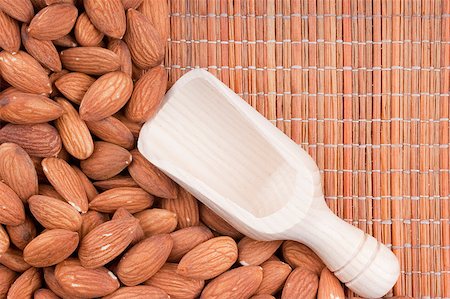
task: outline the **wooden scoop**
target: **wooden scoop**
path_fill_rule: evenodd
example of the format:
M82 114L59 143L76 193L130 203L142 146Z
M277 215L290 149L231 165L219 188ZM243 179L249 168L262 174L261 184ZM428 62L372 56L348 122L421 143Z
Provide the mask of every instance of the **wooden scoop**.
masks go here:
M391 289L399 276L399 264L395 256L387 247L359 229L343 221L329 210L324 200L319 170L310 156L226 86L207 71L193 70L178 80L167 94L159 112L142 127L138 142L138 148L145 157L237 229L250 237L261 240L291 239L305 244L314 250L337 277L356 293L367 298L381 297Z

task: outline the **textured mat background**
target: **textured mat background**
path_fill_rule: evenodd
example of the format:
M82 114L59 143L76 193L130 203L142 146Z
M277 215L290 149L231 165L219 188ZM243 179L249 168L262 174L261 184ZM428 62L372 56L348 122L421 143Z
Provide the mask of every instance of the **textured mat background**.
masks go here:
M401 261L401 276L392 294L428 298L450 298L449 150L450 30L450 0L178 0L169 0L171 12L171 39L166 63L172 82L188 70L199 67L208 69L232 88L261 113L311 154L322 170L326 199L332 210L342 218L376 237L390 246Z

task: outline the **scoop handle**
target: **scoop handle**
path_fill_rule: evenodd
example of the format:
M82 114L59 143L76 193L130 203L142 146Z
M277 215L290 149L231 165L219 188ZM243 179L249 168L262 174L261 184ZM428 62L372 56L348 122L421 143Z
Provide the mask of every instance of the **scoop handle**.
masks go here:
M333 213L324 205L315 209L311 209L308 213L308 217L287 233L291 238L305 244L315 251L325 264L346 286L359 295L365 298L379 298L386 294L393 286L397 280L400 272L399 263L395 255L383 244L361 230L347 223Z

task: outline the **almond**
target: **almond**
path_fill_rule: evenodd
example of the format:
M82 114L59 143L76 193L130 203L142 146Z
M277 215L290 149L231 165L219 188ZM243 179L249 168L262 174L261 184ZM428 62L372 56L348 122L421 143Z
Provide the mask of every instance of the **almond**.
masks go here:
M101 75L110 72L115 71L120 68L120 63L119 58L113 51L99 47L76 47L74 48L66 49L60 53L60 58L64 67L68 69L68 70L85 73L91 75Z
M104 75L95 81L89 88L85 94L80 106L80 115L84 121L97 121L112 115L121 109L126 103L130 97L133 89L133 83L131 77L120 71L112 72Z
M34 292L41 287L42 283L41 273L40 273L39 269L35 268L30 268L20 275L14 282L11 286L7 294L7 298L31 298Z
M139 187L135 181L130 176L122 175L117 175L107 180L105 180L97 181L93 183L96 187L103 190L107 190L115 188L128 187Z
M292 268L287 264L283 262L279 261L265 261L261 266L263 269L263 279L261 283L256 292L256 294L274 294L278 292L282 288L284 283L291 272Z
M4 254L0 255L0 263L12 270L18 272L23 272L30 268L31 266L24 261L22 251L10 247Z
M122 287L113 293L103 298L104 299L119 299L140 298L164 299L170 298L163 290L153 287L149 286L145 286L139 285L140 286L126 287Z
M61 96L62 95L56 87L55 84L56 80L69 73L69 71L64 69L63 69L60 71L54 72L49 75L49 78L52 85L52 92L50 95L52 98L57 96Z
M162 208L169 210L177 214L178 224L177 228L186 228L186 227L199 225L199 213L197 200L189 193L184 189L180 187L179 190L177 199L166 199L162 201Z
M170 13L167 1L162 1L144 0L138 10L140 12L144 15L147 16L155 28L159 33L162 39L164 46L169 38L170 28L169 15Z
M56 39L51 42L53 42L55 46L59 46L67 48L73 48L78 46L78 45L74 37L73 37L69 34L66 35L60 38Z
M31 241L25 248L23 252L24 260L29 264L35 267L46 267L54 265L61 262L70 256L76 249L78 245L79 239L78 233L72 231L61 229L52 229L42 233Z
M138 213L134 215L139 221L139 223L146 236L149 236L157 234L161 234L170 233L175 230L177 225L177 221L176 214L168 210L160 209L152 208L154 209L148 209Z
M0 176L5 183L16 193L23 202L26 202L30 196L38 193L38 178L33 162L28 154L19 146L13 143L3 143L0 147Z
M38 289L34 294L34 299L57 299L59 298L55 293L48 289Z
M39 62L50 70L59 72L63 68L60 60L58 50L57 52L55 45L51 41L45 40L40 40L30 36L28 32L28 28L24 23L21 29L21 35L24 46L28 53L34 57Z
M109 270L103 267L99 267L95 269L88 269L82 266L78 260L73 259L69 259L56 266L54 273L57 281L65 293L67 293L71 298L75 297L92 298L105 296L111 294L119 288L120 284L116 276Z
M88 89L95 81L95 79L83 73L76 72L72 72L65 75L55 81L55 85L62 94L68 99L76 104L80 104L85 94Z
M172 250L169 256L168 260L176 262L180 260L184 255L198 245L214 237L211 231L207 227L203 226L192 226L175 231L170 234L173 241L173 245Z
M64 201L64 198L52 187L54 186L43 184L39 184L39 195L47 196L51 197ZM41 163L40 161L39 164Z
M108 216L99 212L90 210L86 214L82 214L82 223L80 231L80 238L82 239L91 231L95 228L103 223L104 223L109 220Z
M147 17L136 10L130 8L127 12L127 30L124 39L128 46L134 63L140 68L145 69L159 65L162 61L165 53L164 46L164 42L158 32Z
M19 225L25 221L25 213L24 206L22 202L15 192L8 186L2 182L0 182L0 223L7 225Z
M6 298L7 293L12 283L13 283L17 276L15 272L8 268L2 265L0 265L0 298Z
M248 298L255 293L263 278L263 272L261 267L257 266L248 266L244 267L239 267L222 274L210 282L203 290L200 298Z
M74 5L63 3L57 4L50 5L44 8L37 13L32 20L27 30L30 36L40 40L54 40L63 37L71 31L76 21L78 14L78 10Z
M121 219L134 219L134 216L124 208L120 208L116 210L112 218L112 220ZM138 225L135 231L133 240L131 244L135 244L139 242L145 238L144 232L143 231L140 225Z
M43 269L45 282L48 288L52 291L58 296L62 298L81 299L80 297L71 296L66 292L61 287L56 279L54 272L54 267L47 267Z
M221 274L226 271L236 262L238 255L237 245L233 239L227 236L213 238L200 244L183 256L178 266L177 271L178 274L191 278L202 280L211 279Z
M83 186L78 176L71 166L63 160L58 158L45 158L42 162L43 169L46 176L49 181L59 194L73 207L79 212L84 213L88 210L88 200Z
M0 225L0 256L5 253L8 249L10 245L10 240L8 235L2 225ZM1 286L0 288L1 290Z
M57 119L63 114L63 110L61 106L47 97L35 94L23 93L13 94L15 95L4 96L0 102L0 119L15 124L36 124L43 123Z
M128 166L132 159L131 154L123 148L114 144L100 141L94 143L94 152L89 158L80 162L80 169L90 178L96 180L102 180L111 178L118 174Z
M244 237L238 244L239 254L239 261L243 266L250 265L260 265L272 256L281 245L283 241L260 241L252 239L248 237Z
M331 298L342 299L346 298L345 295L344 290L339 280L325 267L322 271L320 275L320 279L319 284L317 298L320 299Z
M82 46L89 47L97 46L103 40L104 34L97 29L92 23L89 18L85 12L79 16L75 25L74 31L75 37L78 43Z
M90 202L89 207L90 209L95 210L106 213L113 213L119 208L123 207L131 213L136 213L144 210L152 205L154 200L153 196L152 196L140 188L130 187L124 187L120 188L116 188L108 190L102 193L97 196Z
M255 295L250 298L251 299L275 299L275 297L271 295L265 294L257 294L259 295Z
M95 121L87 121L86 123L91 133L95 135L104 141L112 143L120 146L127 149L132 149L134 146L134 137L130 130L119 120L113 116L109 116L101 120Z
M21 147L30 155L41 157L48 157L57 155L61 151L62 143L60 137L56 129L52 126L46 123L39 124L23 125L8 124L0 130L0 143L9 142L15 143Z
M86 12L94 25L102 32L107 35L114 38L121 39L125 33L126 27L126 20L124 8L122 4L121 0L85 0L84 5Z
M211 229L222 235L227 235L233 238L238 239L242 238L243 235L210 209L204 205L200 205L199 210L201 221L207 225Z
M0 54L0 72L2 75L3 79L13 86L22 91L31 93L42 94L50 94L52 91L50 80L43 67L32 56L27 53L22 51L12 54L6 51L2 51Z
M36 220L43 226L48 229L63 229L71 231L78 231L81 227L82 219L79 213L70 205L58 199L51 197L40 195L34 195L28 201L30 210Z
M139 133L143 125L143 123L137 123L130 120L126 118L126 117L119 113L118 113L114 115L116 117L126 126L127 126L130 131L132 132L133 136L137 138L139 135Z
M125 73L130 77L132 77L132 63L131 54L126 43L119 39L111 39L108 44L108 49L112 51L118 55L120 62L121 66L120 70Z
M19 249L23 250L28 244L30 242L36 237L37 233L36 227L34 223L30 218L26 216L25 221L21 224L14 226L6 226L6 229L9 235L10 241Z
M284 299L299 298L312 299L316 298L317 291L319 282L318 277L315 273L303 268L299 268L294 269L291 273L287 279L285 285L283 289L281 298Z
M34 15L34 11L32 3L28 0L2 0L0 3L0 9L7 14L17 20L22 22L29 23Z
M158 272L153 275L150 279L145 282L145 284L151 286L156 287L165 291L171 298L176 299L188 299L197 298L201 292L205 284L203 280L197 280L185 277L180 275L176 273L177 264L170 263L166 263Z
M19 51L21 43L20 33L19 28L17 21L12 18L5 13L0 10L0 47L7 51L11 53L15 53Z
M136 9L140 6L143 1L141 0L122 0L122 4L123 4L125 10L127 10L131 8Z
M98 194L98 193L95 187L91 181L89 179L78 167L74 166L71 167L74 169L81 181L87 196L89 202L93 200Z
M133 239L133 235L138 225L138 221L135 219L120 219L116 220L112 220L104 223L91 230L82 240L79 248L78 255L82 265L87 268L94 268L102 266L106 264L123 252Z
M84 121L80 117L76 109L66 100L62 98L57 98L56 101L63 108L65 113L55 121L55 125L60 135L65 148L71 155L78 159L83 160L91 156L94 150L94 144L88 128Z
M323 263L317 255L310 249L306 245L293 241L284 241L282 247L282 251L284 259L294 268L299 267L309 270L319 275L324 267Z
M156 196L164 198L177 198L177 187L175 183L159 169L148 161L145 157L141 155L137 149L131 151L132 157L132 163L128 166L128 170L131 176L136 183L142 188L148 192Z

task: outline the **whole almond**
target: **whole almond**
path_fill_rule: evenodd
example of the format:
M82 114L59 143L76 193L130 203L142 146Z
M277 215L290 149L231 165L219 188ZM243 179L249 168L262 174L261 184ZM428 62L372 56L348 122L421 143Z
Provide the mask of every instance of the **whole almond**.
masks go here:
M274 294L278 292L282 288L284 283L291 272L292 268L287 264L281 261L265 261L261 266L263 269L263 279L256 293L257 294Z
M157 235L147 238L135 245L125 253L118 264L116 273L122 283L128 286L135 286L147 280L159 270L165 263L171 251L173 244L171 237L167 234L163 235Z
M117 175L107 180L105 180L97 181L93 183L96 187L103 190L107 190L115 188L128 187L139 187L135 181L130 176L124 175Z
M162 1L144 0L137 10L144 15L148 17L155 28L159 33L162 39L164 46L169 38L170 29L170 25L169 16L170 13L167 1Z
M48 76L44 69L37 60L27 53L22 51L12 54L6 51L2 51L0 54L0 72L2 75L3 79L13 86L22 91L31 93L42 94L50 94L52 91L51 84Z
M57 4L50 5L44 8L37 13L32 20L27 30L30 36L40 40L54 40L63 37L71 31L75 24L78 14L78 10L74 5L63 3Z
M72 72L67 74L56 80L55 85L62 94L68 99L76 104L80 104L85 94L88 89L95 81L95 79L83 73L76 72Z
M114 116L120 120L124 125L128 127L128 129L132 132L133 136L137 138L139 135L139 133L143 125L143 123L140 123L134 122L125 117L124 115L120 113L116 113Z
M199 225L199 216L198 203L196 199L189 193L184 189L180 187L179 190L178 195L176 199L166 199L162 201L162 208L169 210L177 214L178 224L177 228L184 228Z
M16 193L23 202L26 202L30 196L38 193L38 178L33 162L28 154L19 145L12 143L3 143L0 147L0 176L5 183Z
M91 75L101 75L110 72L115 71L120 68L120 61L118 55L109 50L99 47L75 47L62 51L60 54L60 58L64 67L67 69L72 71L85 73Z
M245 267L239 267L228 271L222 274L210 282L208 284L203 290L200 298L204 299L207 298L248 298L255 293L263 278L263 272L261 266L247 266Z
M95 135L104 141L112 143L120 146L127 149L132 149L134 146L134 137L130 130L119 120L113 116L109 116L101 120L95 121L87 121L86 123L91 133Z
M123 4L125 10L128 10L130 8L136 9L140 6L143 1L144 0L122 0L122 4Z
M91 210L81 216L82 218L82 224L80 230L80 238L82 239L91 231L95 228L103 223L104 223L110 219L107 215L100 213L96 211Z
M18 22L5 13L0 10L0 47L7 51L11 53L15 53L19 51L21 43L19 27Z
M203 280L197 280L185 277L180 275L176 273L177 264L169 263L165 263L162 267L158 272L153 275L150 279L145 282L145 284L151 286L164 290L171 298L176 299L187 299L198 298L199 295L205 284Z
M154 208L152 209L148 209L138 213L134 215L139 221L139 223L146 236L149 236L157 234L161 234L170 233L175 230L177 225L177 221L176 214L170 211L163 209L158 209Z
M39 269L35 268L30 268L20 275L14 282L11 286L7 294L7 298L31 298L34 292L41 287L42 283L42 279L41 274Z
M121 219L131 219L135 218L133 215L124 208L118 208L113 215L112 220ZM145 238L145 235L140 225L139 224L136 228L134 235L133 241L130 243L133 244L133 245L141 241Z
M200 205L199 210L201 221L207 225L211 229L222 235L227 235L233 238L238 239L242 238L243 235L210 209L204 205Z
M76 109L66 100L62 98L57 98L56 102L63 108L65 113L55 121L55 125L58 130L65 148L71 155L78 159L83 160L91 156L94 150L94 144L88 128L84 121L80 117Z
M7 225L19 225L25 221L25 215L24 206L22 202L15 192L7 185L0 181L0 223Z
M126 27L126 22L125 11L123 6L121 0L85 0L84 3L85 10L95 27L105 34L109 36L114 38L121 39L125 33Z
M30 218L26 216L25 221L21 224L14 226L6 226L7 231L11 242L19 249L23 250L28 244L30 242L36 237L37 233L36 227L34 223Z
M15 272L8 268L2 265L0 265L0 298L6 298L7 293L12 283L13 283L17 276Z
M87 46L85 47L91 46L91 47L99 45L105 35L97 29L92 23L89 18L85 12L80 14L75 25L74 30L75 37L78 43L82 46Z
M144 210L152 205L154 200L153 196L152 196L140 188L130 187L123 187L121 188L116 188L108 190L102 193L97 196L90 202L89 207L90 209L106 213L113 213L119 208L123 207L131 213L136 213Z
M104 299L119 299L140 298L164 299L170 299L169 295L162 290L154 287L148 286L138 285L140 286L126 287L122 287L113 293L103 298Z
M34 299L57 299L59 298L55 293L48 289L38 289L34 294Z
M131 176L136 183L142 188L148 192L156 196L164 198L170 198L172 199L177 197L177 187L175 183L159 169L142 156L137 149L131 151L132 157L132 163L128 166L128 170Z
M306 245L293 241L284 241L282 247L282 251L284 259L294 268L299 267L309 270L319 275L324 267L323 263L317 255L310 249Z
M237 243L231 238L227 236L213 238L200 244L187 253L180 261L177 270L178 274L191 278L202 280L211 279L221 274L226 271L236 262L238 255Z
M47 287L52 291L58 296L62 298L81 299L80 297L72 296L71 296L65 291L62 288L57 281L54 273L55 267L47 267L43 269L44 275L44 279Z
M51 229L40 234L29 243L25 248L23 252L24 260L29 264L35 267L46 267L54 265L61 262L70 256L76 249L78 245L79 239L78 233L72 231L61 229Z
M22 251L10 247L4 254L0 255L0 263L12 270L18 272L23 272L30 268L31 267L29 264L24 261Z
M81 227L82 219L77 210L67 203L55 198L41 195L34 195L28 199L29 208L35 219L43 226L48 229L63 229L73 231L78 231Z
M133 84L131 77L120 71L115 72L111 72L102 76L91 85L84 96L79 109L81 118L87 121L97 121L112 115L121 109L126 103L132 94Z
M154 116L160 106L167 88L167 76L166 72L162 66L157 66L145 72L145 73L137 82L133 91L133 93L125 109L125 116L131 120L137 122L144 122Z
M132 157L128 151L121 147L111 143L99 141L94 143L94 152L89 158L80 162L80 169L90 178L96 180L102 180L111 178L118 174L130 164Z
M8 235L2 225L0 225L0 256L5 253L8 249L10 245L10 240ZM0 288L1 290L1 286Z
M80 179L84 188L89 202L93 200L98 194L98 192L93 184L89 179L78 167L74 166L71 167L75 170L75 171Z
M19 93L17 94L4 96L0 101L0 119L15 124L36 124L43 123L57 119L63 114L63 110L61 106L45 96L27 93Z
M252 239L248 237L244 237L244 238L240 240L238 244L239 254L239 261L243 266L250 265L260 265L272 256L281 245L283 241L260 241Z
M134 63L140 68L145 69L159 65L162 61L164 57L164 42L156 29L148 18L136 10L130 8L127 12L127 30L124 39L128 46Z
M283 289L281 298L284 299L299 298L312 299L316 298L318 287L318 277L315 273L300 267L295 269L291 273L287 279L285 285Z
M71 48L78 47L78 45L75 39L72 35L68 34L60 38L56 39L52 41L56 47L57 46L68 48Z
M33 6L30 0L0 0L0 10L1 10L15 19L22 22L29 23L34 15L34 11Z
M342 299L346 298L345 295L344 290L339 280L325 267L322 271L320 275L319 285L318 289L317 298L322 299L331 298Z
M64 198L55 190L53 186L45 184L39 184L39 195L47 196L55 198L59 200L64 201ZM41 162L42 161L39 161L39 165ZM45 174L44 175L45 177Z
M68 259L56 266L54 273L57 281L65 293L67 293L71 298L74 297L93 298L105 296L111 294L119 288L120 284L116 276L109 270L103 267L99 267L95 269L88 269L82 266L78 260L72 259Z
M171 233L173 244L172 250L169 256L168 260L173 262L177 262L188 252L198 245L214 237L211 231L207 227L203 226L192 226L190 227L184 228Z
M131 54L127 45L125 42L119 39L111 39L108 44L108 49L114 52L115 53L119 56L121 66L120 70L125 73L130 77L132 77L132 63Z
M134 235L133 235L138 225L138 220L134 219L119 219L105 222L92 230L82 239L78 252L79 259L82 265L87 268L94 268L102 266L106 264L123 252L133 239Z
M58 158L45 158L42 162L43 169L46 176L49 181L59 194L73 207L79 212L84 213L88 210L88 200L83 186L78 176L71 166L63 160Z

